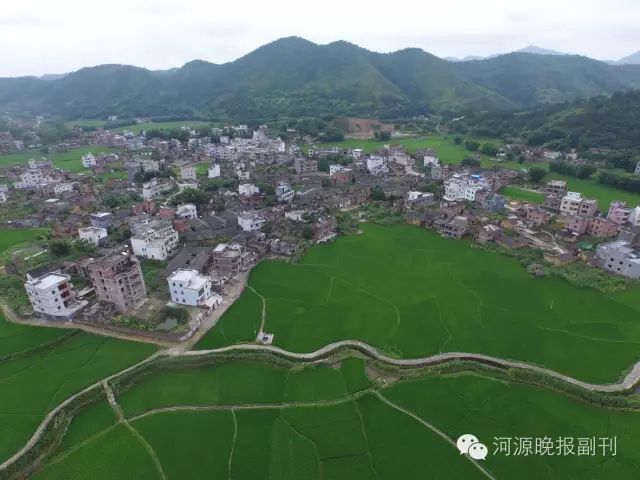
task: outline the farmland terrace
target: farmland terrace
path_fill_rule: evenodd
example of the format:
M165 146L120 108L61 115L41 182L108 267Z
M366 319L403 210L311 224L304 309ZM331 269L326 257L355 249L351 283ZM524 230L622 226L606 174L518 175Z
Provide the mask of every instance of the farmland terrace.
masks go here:
M634 391L640 376L637 351L639 342L637 290L607 295L575 287L558 278L533 278L514 260L409 226L385 227L366 224L363 233L313 248L299 265L266 260L252 272L246 291L190 352L183 346L156 351L150 346L62 330L36 328L0 321L0 396L2 431L0 478L357 478L422 478L427 471L445 478L551 478L551 471L569 479L588 469L599 477L633 478L640 467L635 460L640 400ZM616 458L490 457L481 463L458 454L453 440L471 430L489 445L494 436L618 436L618 450ZM253 343L258 329L276 334L273 347Z

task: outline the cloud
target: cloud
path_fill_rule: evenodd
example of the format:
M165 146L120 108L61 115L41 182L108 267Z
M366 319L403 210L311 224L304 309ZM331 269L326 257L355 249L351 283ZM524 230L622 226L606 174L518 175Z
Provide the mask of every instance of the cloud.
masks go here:
M269 2L250 0L222 4L205 0L111 0L98 8L85 0L59 0L55 1L23 0L19 2L5 2L0 11L0 76L64 72L102 63L128 63L155 69L179 66L195 58L221 63L235 59L263 44L283 36L298 35L320 43L343 39L373 50L388 52L409 46L421 48L440 56L486 55L514 50L530 44L602 58L619 58L640 49L640 2L633 0L582 0L494 0L487 2L472 0L450 0L446 2L399 0L383 6L367 1L324 0L309 13L309 8L297 0L273 0Z

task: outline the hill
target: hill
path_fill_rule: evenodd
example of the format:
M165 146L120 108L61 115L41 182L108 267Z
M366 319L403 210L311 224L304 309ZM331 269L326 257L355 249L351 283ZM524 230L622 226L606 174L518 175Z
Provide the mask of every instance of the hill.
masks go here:
M454 63L441 59L419 49L406 49L386 54L373 52L343 41L319 45L293 36L267 44L232 62L219 65L200 60L190 62L179 68L159 72L127 65L103 65L84 69L56 78L0 78L0 109L31 114L47 113L72 118L101 118L108 115L168 117L211 117L245 119L263 119L278 116L326 115L375 116L379 117L417 114L435 111L495 108L510 109L546 102L566 101L579 97L607 94L640 85L640 66L616 66L578 56L560 56L514 53L484 60Z

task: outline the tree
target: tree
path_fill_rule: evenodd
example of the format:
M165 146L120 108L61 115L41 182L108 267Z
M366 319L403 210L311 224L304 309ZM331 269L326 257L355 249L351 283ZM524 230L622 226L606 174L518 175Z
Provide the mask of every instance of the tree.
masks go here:
M462 137L458 136L454 137L454 143L457 145L461 145L463 140Z
M63 257L70 254L71 250L71 246L68 241L64 240L55 240L50 243L49 248L51 255L57 258Z
M380 186L374 186L371 188L370 195L370 199L378 201L382 201L386 200L386 196L383 190Z
M391 138L391 133L386 131L378 131L374 132L374 138L381 141L389 141Z
M318 165L318 171L323 172L329 172L330 168L330 164L328 159L325 158L323 159L318 160L317 167Z
M531 167L528 172L529 180L533 183L537 184L541 182L544 178L546 176L547 172L544 168L540 167Z
M478 150L480 146L480 143L476 141L472 140L468 140L464 142L464 147L468 150L474 152Z
M174 206L185 203L191 203L199 206L203 205L207 203L209 199L207 195L203 191L190 188L188 188L183 191L172 198L170 203Z
M306 240L311 240L313 237L313 229L311 225L305 225L302 230L302 237Z
M496 157L499 151L497 147L492 143L487 142L482 145L481 149L481 153L492 157Z

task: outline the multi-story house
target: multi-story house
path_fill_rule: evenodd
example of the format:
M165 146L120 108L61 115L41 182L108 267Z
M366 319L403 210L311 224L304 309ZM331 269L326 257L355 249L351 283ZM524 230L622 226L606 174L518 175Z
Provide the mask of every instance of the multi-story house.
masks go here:
M91 168L96 166L97 164L96 157L91 153L87 153L81 157L82 166L85 168Z
M605 270L622 275L626 277L636 279L640 278L640 258L627 241L617 240L599 246L596 251L596 255L601 265Z
M196 205L192 204L183 204L178 206L177 205L175 212L175 216L182 219L197 219L197 209Z
M289 183L285 182L279 182L275 190L276 195L278 202L288 202L292 200L295 196L295 192Z
M627 207L625 201L615 201L610 204L607 216L608 219L619 225L626 224L629 220L632 214L633 210Z
M613 237L617 235L619 230L619 225L612 221L608 219L600 217L595 217L590 220L589 227L587 233L592 236L600 238L604 238Z
M227 244L227 242L216 246L213 250L213 268L222 276L232 278L247 270L252 261L252 255L246 252L240 244L236 243Z
M265 219L259 212L251 211L242 211L238 216L238 224L242 230L248 232L259 231L265 223Z
M93 261L87 267L91 281L94 287L98 299L113 304L119 312L125 312L132 309L137 309L146 302L146 290L141 268L138 259L130 254L116 253Z
M445 182L445 192L444 199L448 201L467 200L472 202L476 200L476 195L481 189L491 190L490 186L486 180L480 175L455 174L455 175Z
M180 176L183 181L188 180L196 180L197 178L197 170L195 166L193 165L185 165L187 166L182 166L180 169Z
M143 183L142 190L142 195L144 200L152 199L172 189L174 187L170 181L160 181L155 177L147 182Z
M87 301L77 301L73 287L70 281L70 276L57 272L45 274L39 277L35 278L27 274L27 280L25 284L25 288L30 301L33 307L34 313L47 319L56 320L71 319L87 305Z
M78 230L79 238L92 244L97 246L100 242L100 240L107 237L108 233L106 228L90 226L88 227L83 227Z
M167 280L172 302L181 305L211 307L221 303L221 297L212 292L212 286L210 278L200 274L197 270L189 269L179 269L170 275Z
M259 187L253 184L248 183L238 184L238 192L240 196L244 196L246 197L255 195L259 193Z
M314 160L303 158L305 157L297 157L294 161L294 166L295 170L298 175L312 174L317 173L318 169L318 162Z
M546 192L555 196L562 198L567 192L567 186L566 181L556 180L552 180L547 183L545 188Z
M389 170L386 159L384 157L377 155L371 155L366 161L366 168L368 172L372 175L379 175L384 174L389 172Z
M178 246L178 234L170 223L162 220L157 219L155 220L146 220L140 223L132 225L132 232L131 243L134 255L149 259L162 260L167 260Z

